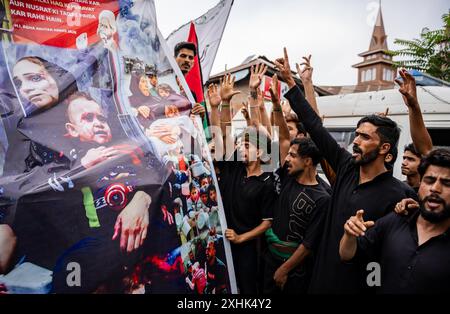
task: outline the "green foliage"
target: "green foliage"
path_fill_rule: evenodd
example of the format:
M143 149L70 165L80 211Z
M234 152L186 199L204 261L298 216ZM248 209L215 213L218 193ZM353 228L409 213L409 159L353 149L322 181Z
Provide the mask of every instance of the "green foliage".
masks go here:
M442 15L442 18L444 25L442 29L422 32L419 39L408 40L400 39L396 39L394 42L404 48L394 51L389 51L388 53L393 56L400 56L403 60L395 62L395 67L403 67L407 69L415 69L446 81L450 81L450 13Z

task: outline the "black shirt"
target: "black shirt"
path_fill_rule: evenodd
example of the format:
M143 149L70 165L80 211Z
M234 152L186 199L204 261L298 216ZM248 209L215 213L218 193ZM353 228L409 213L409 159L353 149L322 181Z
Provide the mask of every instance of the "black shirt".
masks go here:
M412 216L406 217L392 213L378 220L373 228L369 229L364 237L358 238L358 249L356 258L366 255L375 256L381 267L381 285L378 289L377 293L396 294L425 294L450 293L450 228L444 233L429 240L420 246L418 244L417 220L419 216L419 212Z
M332 189L330 185L318 175L316 175L316 179L321 187L327 191L327 193L331 195L332 193Z
M220 190L226 216L228 227L235 230L238 235L252 230L261 224L262 220L272 220L273 216L273 210L275 203L276 195L273 189L273 175L270 173L264 173L259 176L248 177L244 163L236 161L222 161L215 164L220 170Z
M274 215L272 227L274 232L281 241L296 242L301 243L309 249L315 248L323 228L323 216L329 204L330 196L324 187L320 184L307 186L298 183L294 177L289 177L284 167L279 169L275 172L276 178L276 190L279 194L279 197Z
M411 187L418 195L419 187L419 186L415 187ZM402 181L406 184L409 185L407 181Z
M344 231L343 227L347 219L355 215L358 210L365 209L364 219L375 221L393 210L397 202L405 198L418 198L413 190L402 182L393 177L392 172L388 171L378 176L371 181L363 184L359 184L359 167L353 165L351 154L342 148L338 144L323 126L321 119L313 110L297 86L289 91L285 96L289 101L293 109L302 120L308 133L332 168L336 171L336 181L333 187L330 207L326 214L324 230L317 256L310 288L310 293L359 293L366 285L366 281L361 277L365 272L365 265L352 265L341 263L339 253L339 243Z

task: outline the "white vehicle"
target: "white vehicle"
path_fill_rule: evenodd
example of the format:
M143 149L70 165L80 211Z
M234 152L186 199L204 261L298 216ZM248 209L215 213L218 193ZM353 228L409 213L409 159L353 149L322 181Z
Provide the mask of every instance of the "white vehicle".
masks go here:
M404 146L412 142L408 114L408 109L403 100L398 88L395 89L363 93L318 97L317 100L321 116L324 116L324 125L331 133L341 146L351 150L354 137L354 131L359 120L364 116L376 113L385 112L388 107L389 109L388 117L397 122L402 131L400 137L398 147L399 153L394 169L394 176L402 180L405 178L401 175L401 163ZM418 98L423 115L425 124L432 138L435 147L445 147L450 148L450 87L422 86L417 86Z

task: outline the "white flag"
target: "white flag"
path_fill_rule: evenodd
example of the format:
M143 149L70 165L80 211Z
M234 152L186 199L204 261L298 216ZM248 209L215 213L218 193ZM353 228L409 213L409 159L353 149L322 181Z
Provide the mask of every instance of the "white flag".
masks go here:
M233 0L221 0L216 6L203 15L198 18L194 21L199 45L198 49L204 84L208 81L213 65L221 40L233 3ZM170 34L167 39L168 46L173 50L177 43L184 41L187 41L189 32L191 20L178 29Z

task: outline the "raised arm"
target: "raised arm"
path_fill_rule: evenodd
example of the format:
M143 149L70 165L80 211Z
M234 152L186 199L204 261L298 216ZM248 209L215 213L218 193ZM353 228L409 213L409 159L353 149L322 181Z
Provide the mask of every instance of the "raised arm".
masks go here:
M290 147L290 136L288 127L286 121L284 117L279 94L279 82L276 73L272 78L272 82L270 90L273 106L273 114L272 112L274 126L278 127L279 133L280 157L280 162L281 166L283 166Z
M224 135L221 126L219 107L222 101L217 84L210 84L208 88L207 95L211 110L210 114L212 130L212 135L215 147L215 152L216 156L212 156L213 160L218 160L216 159L222 160L225 152L224 149L224 144L223 137Z
M416 83L414 77L405 70L403 69L398 72L404 81L395 80L400 87L400 92L402 95L403 99L409 110L410 132L415 147L420 154L426 155L433 149L433 145L431 137L426 128L424 122L417 96L417 92Z
M225 153L226 159L232 155L235 150L231 151L227 148L234 148L234 139L231 135L231 129L232 121L231 110L230 106L232 97L242 92L234 90L235 77L230 74L226 74L221 83L220 96L222 100L222 108L220 118L221 116L221 123L222 131L224 135Z
M311 64L311 54L307 57L303 57L304 62L299 65L298 62L296 65L299 76L304 86L305 94L306 99L318 116L321 116L316 100L313 82L313 73L314 69ZM327 159L322 159L320 163L322 169L328 180L331 186L333 185L336 179L336 174L334 170L326 160Z
M305 92L305 97L308 102L317 114L319 117L321 112L319 112L315 94L312 78L314 68L311 65L311 54L307 57L303 57L304 62L300 66L297 62L296 66L299 76L303 84Z
M258 87L256 91L256 99L252 96L248 97L248 107L250 110L250 124L254 126L258 126L262 125L261 120L260 112L259 108L260 106L259 102L259 98L261 94L261 92Z
M268 133L272 136L272 126L270 122L270 119L267 112L264 100L264 96L262 91L258 94L259 114L261 120L261 124L267 129Z
M350 153L340 147L336 141L323 126L321 119L306 100L300 89L296 84L293 78L289 63L289 59L286 48L284 50L284 58L277 59L275 63L282 79L287 83L290 89L285 96L288 100L294 112L296 113L303 123L307 131L325 158L330 164L332 168L337 170L340 164L343 160L351 157Z
M241 112L243 115L246 121L247 126L250 126L251 124L251 120L248 107L248 102L244 102L242 105Z
M251 120L253 125L258 125L262 124L261 111L260 113L261 99L263 102L262 93L260 87L263 78L268 68L268 67L262 64L260 64L251 67L249 86L250 95L249 102Z

